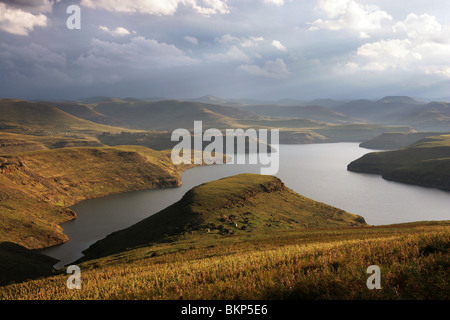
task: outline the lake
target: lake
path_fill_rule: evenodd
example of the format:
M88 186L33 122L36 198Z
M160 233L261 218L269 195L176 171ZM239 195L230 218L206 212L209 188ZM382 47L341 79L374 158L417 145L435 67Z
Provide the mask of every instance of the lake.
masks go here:
M349 163L372 150L360 148L358 143L334 143L336 144L280 145L280 168L276 176L282 180L286 186L298 193L310 198L362 216L370 225L382 225L406 222L450 219L450 192L383 180L382 176L349 172L346 168ZM108 196L84 201L72 207L79 217L62 225L64 232L70 239L67 243L51 248L39 251L62 261L54 267L59 268L74 261L82 256L81 252L95 242L113 232L130 226L178 201L189 189L206 182L241 173L260 173L259 165L212 165L190 169L184 172L182 179L183 185L179 188L138 191Z

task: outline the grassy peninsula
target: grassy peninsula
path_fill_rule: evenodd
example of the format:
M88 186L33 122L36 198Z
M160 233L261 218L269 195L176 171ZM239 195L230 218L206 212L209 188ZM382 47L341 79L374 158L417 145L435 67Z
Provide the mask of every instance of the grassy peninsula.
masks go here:
M343 227L366 226L364 218L304 197L287 188L277 177L251 174L242 174L207 183L194 188L187 192L181 200L150 217L124 230L116 232L93 245L84 252L86 256L83 260L107 255L139 246L167 242L175 242L185 243L193 240L197 243L217 242L225 238L238 241L242 238L266 236L274 232L318 228Z
M450 135L441 135L426 138L404 148L395 151L377 152L367 154L349 164L348 170L356 172L379 174L385 179L424 186L437 188L445 190L450 190Z

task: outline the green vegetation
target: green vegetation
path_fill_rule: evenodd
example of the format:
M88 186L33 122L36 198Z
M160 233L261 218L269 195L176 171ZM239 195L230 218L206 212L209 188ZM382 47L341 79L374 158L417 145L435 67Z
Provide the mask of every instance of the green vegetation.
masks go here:
M172 244L166 243L140 248L80 264L82 272L82 290L68 290L66 286L67 276L62 269L61 274L24 283L0 287L0 299L175 299L228 299L445 299L450 299L449 269L450 253L450 222L423 222L417 223L363 228L292 231L274 231L265 238L251 239L204 246L192 242L187 250L171 250ZM368 276L366 270L369 265L378 265L381 269L381 290L367 290L366 283Z
M369 153L359 159L354 161L348 165L348 170L358 172L381 174L385 179L443 189L450 190L450 135L440 135L426 138L402 149L393 151Z
M360 145L360 147L371 149L386 150L393 150L402 148L419 141L420 140L432 136L442 135L446 133L442 132L414 132L410 133L406 132L393 132L391 133L384 133L372 139L364 141Z
M70 148L30 152L14 155L0 156L0 241L8 241L17 243L31 249L41 248L59 244L68 240L58 225L75 217L75 215L68 207L82 200L127 191L178 186L181 182L181 172L188 167L173 165L168 151L155 151L144 147L132 146L122 146L111 148Z
M141 245L148 245L154 243L179 241L186 243L195 239L195 243L215 242L231 236L235 241L241 238L255 237L276 231L302 229L359 226L367 225L362 217L348 213L342 210L309 199L297 194L285 186L277 177L250 174L241 174L200 185L187 192L181 200L156 214L122 231L118 231L99 241L83 252L88 259L118 252Z

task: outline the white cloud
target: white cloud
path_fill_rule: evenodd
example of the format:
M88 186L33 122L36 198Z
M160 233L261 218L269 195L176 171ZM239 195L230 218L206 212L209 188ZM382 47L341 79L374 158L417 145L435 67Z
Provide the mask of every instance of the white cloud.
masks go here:
M268 4L272 4L277 6L281 6L284 5L284 0L264 0L264 3Z
M243 47L252 47L256 46L261 42L265 39L261 36L251 36L247 38L243 37L239 38L231 35L230 34L226 34L221 37L216 39L216 41L223 44L232 43L238 44Z
M395 40L381 40L376 42L365 44L357 49L357 55L359 56L371 58L382 58L387 60L392 59L402 58L403 59L407 57L410 52L411 41L407 39L403 40L393 39Z
M29 32L33 31L35 27L43 27L47 26L48 21L47 17L43 14L34 14L23 10L19 8L7 6L6 4L0 2L0 30L13 34L27 36Z
M400 70L410 72L417 72L430 75L432 74L446 77L450 76L449 69L450 71L450 39L448 38L449 30L449 26L442 26L435 17L425 14L419 16L415 14L409 14L405 20L395 24L393 28L393 35L403 35L405 38L391 39L384 39L362 45L357 50L355 59L347 64L353 66L353 70L361 70L377 72L391 70Z
M279 58L274 61L267 61L263 67L256 65L249 65L247 64L239 66L239 69L249 74L271 78L278 79L286 78L290 73L286 65L282 59Z
M129 32L126 28L120 27L115 28L117 29L111 30L105 26L99 26L99 29L108 33L113 36L119 36L121 37L126 36L131 34L130 30Z
M281 44L281 42L277 40L273 40L272 45L276 48L281 51L285 51L287 50L285 46Z
M99 9L113 12L134 13L138 13L164 16L167 15L174 15L180 5L183 5L191 8L195 11L205 16L208 16L216 14L225 14L229 13L229 8L225 0L82 0L80 5L94 9Z
M223 62L230 62L234 61L249 62L250 60L249 56L244 52L236 46L232 46L229 50L223 53L206 54L205 56L209 59L214 61Z
M405 33L409 38L416 39L423 39L421 40L431 39L441 34L442 28L441 24L439 24L435 17L427 14L423 14L419 16L411 12L404 21L399 22L395 24L393 30L397 33Z
M189 37L188 35L184 37L185 40L190 43L194 45L198 45L198 39L194 37L190 36Z
M198 61L190 57L173 45L162 43L152 39L147 39L141 36L131 38L129 42L123 44L114 42L109 42L96 39L92 39L92 46L88 53L81 56L76 60L76 64L87 69L108 68L113 68L124 67L132 69L143 70L165 68L190 65L197 63Z
M334 30L352 30L360 32L360 37L367 38L368 34L367 32L381 29L384 23L394 20L391 15L375 6L361 4L353 0L317 0L317 8L325 13L329 19L328 20L318 19L309 23L312 27L308 28L312 31L321 29Z

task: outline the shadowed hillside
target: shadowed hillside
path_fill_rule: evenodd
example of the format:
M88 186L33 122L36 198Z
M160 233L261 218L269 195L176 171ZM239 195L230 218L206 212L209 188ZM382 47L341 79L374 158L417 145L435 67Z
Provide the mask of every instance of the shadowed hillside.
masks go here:
M365 155L359 159L354 161L348 165L348 170L358 172L380 174L384 179L431 187L438 188L450 191L450 135L442 135L423 139L418 142L399 150L391 151L370 153Z

